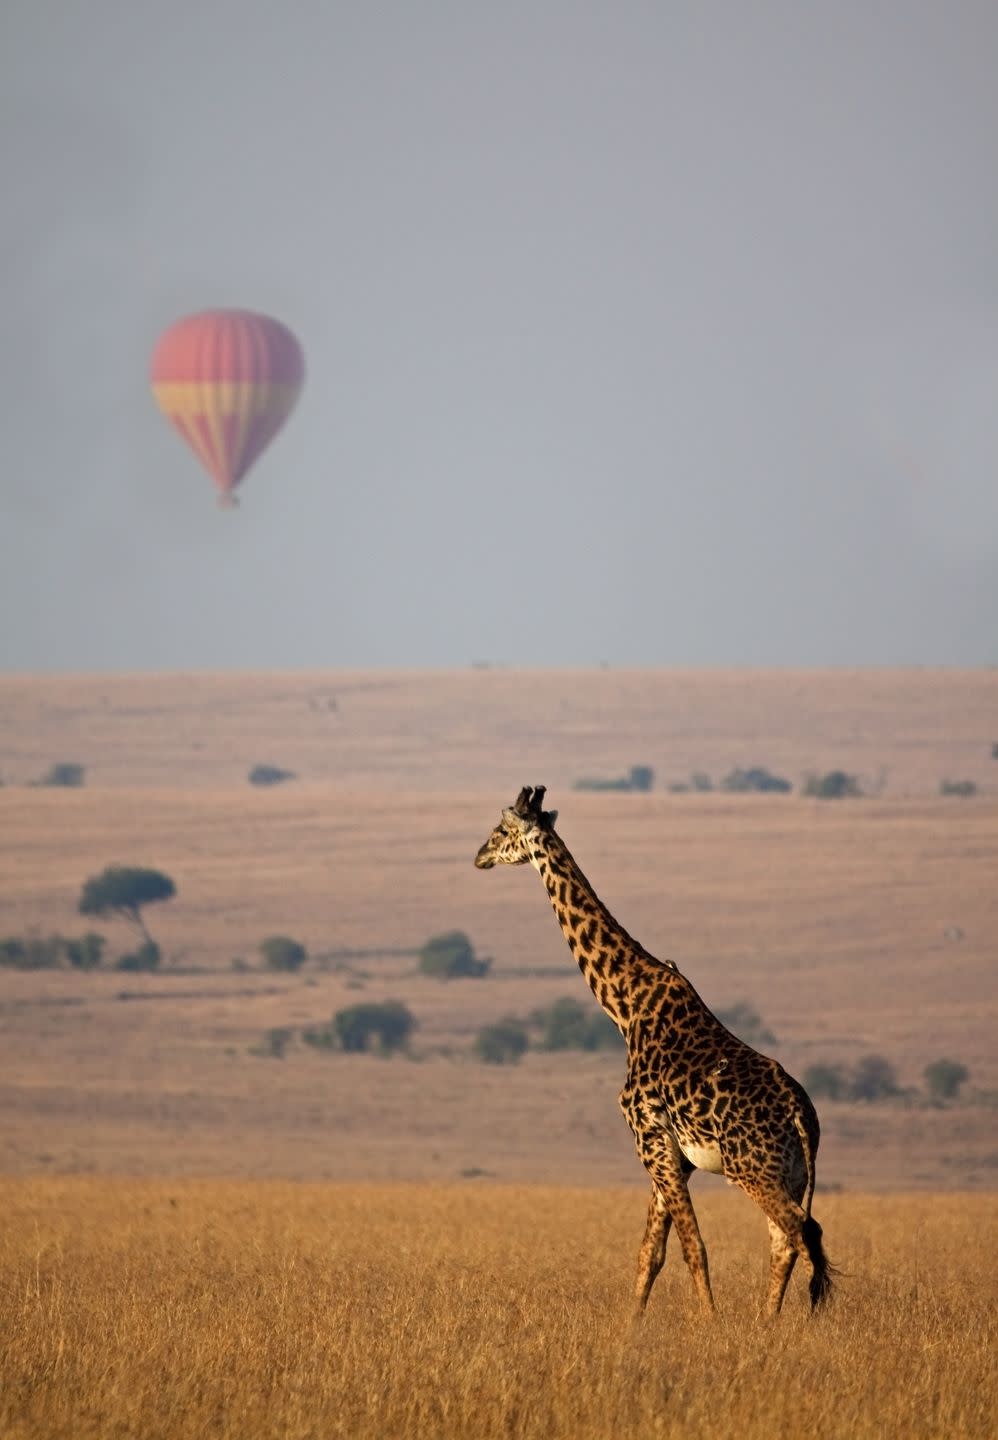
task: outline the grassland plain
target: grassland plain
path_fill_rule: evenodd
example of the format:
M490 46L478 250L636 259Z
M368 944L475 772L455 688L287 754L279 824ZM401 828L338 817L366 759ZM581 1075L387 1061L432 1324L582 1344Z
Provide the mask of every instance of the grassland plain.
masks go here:
M608 1437L981 1436L995 1434L995 1132L994 969L998 928L998 672L473 672L438 674L0 677L0 934L79 932L76 901L83 878L112 861L160 865L178 881L178 898L148 918L168 957L162 974L0 971L0 1437L64 1437ZM709 1324L695 1311L685 1267L673 1252L640 1330L630 1329L627 1302L644 1213L644 1186L617 1104L619 1056L531 1053L521 1065L494 1070L469 1059L477 1026L585 991L533 876L476 874L470 857L521 783L547 783L566 838L611 909L652 951L675 959L713 1007L749 1001L779 1038L771 1048L792 1070L880 1051L913 1086L927 1060L947 1055L971 1067L970 1102L939 1108L823 1104L817 1212L844 1277L833 1309L809 1321L800 1276L777 1328L758 1324L767 1260L766 1227L753 1205L709 1176L695 1184L721 1315ZM841 768L858 775L869 797L840 803L767 796L573 794L578 775L619 773L650 763L661 784L759 763L798 782L804 771ZM267 1028L321 1024L344 1003L402 997L419 1020L412 1061L319 1055L294 1038L283 1062L254 1055ZM416 974L412 952L430 933L462 927L495 962L488 979L445 986ZM291 977L231 967L272 932L289 931L334 960ZM62 759L87 766L85 790L30 789L28 782ZM245 775L259 761L295 769L294 784L257 792ZM972 800L941 798L942 778L974 780ZM103 926L114 952L130 943L114 921Z
M141 1436L145 1440L320 1440L439 1436L454 1440L615 1440L708 1435L753 1440L992 1437L997 1426L995 1196L826 1195L818 1207L835 1258L845 1272L829 1310L811 1319L799 1273L775 1327L758 1319L766 1266L766 1229L755 1208L736 1191L716 1191L699 1202L721 1312L712 1320L699 1315L679 1252L671 1253L643 1322L631 1326L628 1299L645 1200L635 1190L507 1187L359 1186L252 1182L151 1182L76 1178L1 1181L0 1432L7 1440L81 1440Z
M0 933L80 933L76 902L85 875L112 861L159 864L178 881L178 898L148 918L169 960L159 976L4 971L0 976L1 1172L25 1174L41 1169L305 1178L445 1180L475 1166L510 1181L619 1183L638 1171L615 1100L623 1077L618 1057L537 1056L499 1073L468 1061L476 1028L507 1013L523 1015L564 995L589 998L534 875L474 872L470 859L510 792L389 795L319 784L260 794L249 789L102 788L74 792L10 787L0 791ZM995 959L998 924L998 805L994 800L876 799L831 804L788 797L566 795L560 827L611 909L655 954L675 959L712 1007L751 1002L777 1037L773 1051L798 1076L814 1061L853 1063L866 1052L886 1055L904 1085L918 1086L926 1062L948 1055L970 1067L969 1102L944 1110L823 1105L819 1181L863 1189L992 1186L998 1173ZM419 1021L413 1049L421 1064L316 1056L296 1039L278 1064L253 1055L267 1029L315 1026L357 999L402 998ZM443 985L416 974L414 956L389 953L456 926L496 961L488 979ZM383 947L384 952L284 976L231 970L234 955L257 965L256 942L272 932L292 932L316 954ZM131 944L126 925L102 924L113 953Z

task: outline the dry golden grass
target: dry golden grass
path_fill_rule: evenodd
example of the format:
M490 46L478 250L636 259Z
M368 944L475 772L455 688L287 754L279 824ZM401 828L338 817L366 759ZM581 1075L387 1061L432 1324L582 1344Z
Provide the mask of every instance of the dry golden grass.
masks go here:
M690 1284L677 1252L671 1254L642 1325L629 1328L627 1299L645 1202L638 1191L99 1181L0 1181L4 1224L0 1250L0 1431L7 1440L89 1440L94 1437L320 1440L407 1437L612 1440L708 1435L753 1440L802 1437L985 1437L995 1434L997 1380L990 1349L995 1333L994 1198L957 1196L823 1197L817 1207L833 1255L848 1272L829 1311L809 1319L799 1274L775 1328L755 1318L764 1288L766 1229L757 1211L738 1193L716 1191L698 1200L721 1314L709 1322L693 1310Z

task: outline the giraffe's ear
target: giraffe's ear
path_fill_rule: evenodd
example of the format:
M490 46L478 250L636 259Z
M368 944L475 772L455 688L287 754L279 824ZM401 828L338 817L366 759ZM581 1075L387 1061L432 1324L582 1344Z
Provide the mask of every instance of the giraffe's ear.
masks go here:
M558 810L553 810L548 812L544 812L544 820L547 828L553 829L553 828L558 817Z

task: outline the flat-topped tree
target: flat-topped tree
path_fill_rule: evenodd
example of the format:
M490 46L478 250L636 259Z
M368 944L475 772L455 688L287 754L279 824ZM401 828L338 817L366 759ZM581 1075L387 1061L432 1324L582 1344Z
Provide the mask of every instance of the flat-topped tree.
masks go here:
M136 925L148 946L154 944L142 917L143 906L172 899L176 893L175 884L169 876L155 869L113 865L85 881L78 904L80 914L98 916L116 915Z

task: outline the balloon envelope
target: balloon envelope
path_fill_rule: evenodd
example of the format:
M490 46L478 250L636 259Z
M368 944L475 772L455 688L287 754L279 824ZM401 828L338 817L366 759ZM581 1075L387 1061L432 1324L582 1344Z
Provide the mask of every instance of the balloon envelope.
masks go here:
M180 319L163 333L154 348L151 365L151 385L157 404L201 461L219 489L222 503L232 503L232 492L281 427L296 403L305 376L302 349L290 329L271 317L244 310L209 310Z

